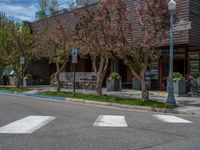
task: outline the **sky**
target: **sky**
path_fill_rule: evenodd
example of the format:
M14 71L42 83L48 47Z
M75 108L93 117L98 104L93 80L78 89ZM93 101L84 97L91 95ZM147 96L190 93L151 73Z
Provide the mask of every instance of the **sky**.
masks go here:
M24 21L28 21L31 22L35 20L35 14L39 9L39 0L0 0L0 12L1 12L5 13L8 18L14 20L18 22ZM71 0L58 0L58 3L61 4L65 3ZM61 7L66 7L63 5L61 5Z

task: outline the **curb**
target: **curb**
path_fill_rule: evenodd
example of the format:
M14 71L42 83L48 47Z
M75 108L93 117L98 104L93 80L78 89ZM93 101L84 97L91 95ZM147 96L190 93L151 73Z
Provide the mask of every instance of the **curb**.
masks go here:
M90 101L91 100L78 99L70 98L66 98L67 102L75 103L84 104L94 105L107 106L118 108L120 108L130 110L138 110L142 111L157 112L164 113L181 114L192 115L192 113L187 112L183 112L176 110L178 109L173 109L157 108L153 108L141 106L126 105L122 104L118 104L106 102Z

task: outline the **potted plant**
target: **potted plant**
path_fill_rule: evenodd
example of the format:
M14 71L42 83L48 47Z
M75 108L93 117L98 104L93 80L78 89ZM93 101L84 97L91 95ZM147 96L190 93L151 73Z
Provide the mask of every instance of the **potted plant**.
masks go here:
M141 90L141 87L140 80L136 79L138 78L133 78L132 81L132 89L137 90Z
M107 79L106 84L107 91L120 91L121 89L121 83L122 85L121 80L121 78L119 74L120 73L114 72L112 73L111 73L110 77Z
M174 93L179 95L184 94L186 94L186 81L182 74L178 73L180 72L176 72L174 73L173 74L173 79Z

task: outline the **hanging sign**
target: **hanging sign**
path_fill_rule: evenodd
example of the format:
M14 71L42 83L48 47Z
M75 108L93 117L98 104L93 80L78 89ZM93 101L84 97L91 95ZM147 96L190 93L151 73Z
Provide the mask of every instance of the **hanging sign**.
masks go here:
M72 48L72 63L77 63L77 60L78 52L77 48Z

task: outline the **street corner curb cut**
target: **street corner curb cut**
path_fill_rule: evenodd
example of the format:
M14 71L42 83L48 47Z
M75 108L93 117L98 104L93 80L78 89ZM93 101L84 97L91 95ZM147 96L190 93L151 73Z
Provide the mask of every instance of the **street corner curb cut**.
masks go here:
M153 112L168 113L178 114L181 112L176 110L177 109L173 109L157 108L153 108L141 106L135 106L119 104L104 102L93 101L81 99L67 98L65 99L69 102L76 103L81 103L94 105L109 106L119 108L130 110L135 110L148 111Z

